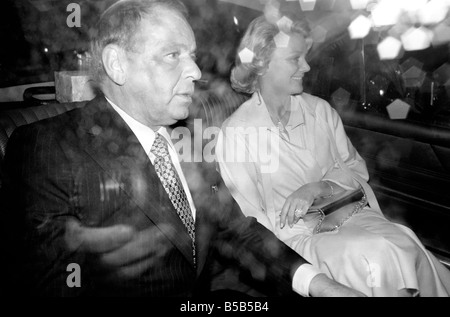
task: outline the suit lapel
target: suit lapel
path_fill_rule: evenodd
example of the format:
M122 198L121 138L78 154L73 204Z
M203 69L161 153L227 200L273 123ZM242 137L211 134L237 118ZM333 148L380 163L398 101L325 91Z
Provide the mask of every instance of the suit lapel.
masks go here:
M157 175L153 165L136 137L128 126L102 96L95 99L82 110L86 110L86 120L82 120L87 140L83 147L85 151L102 169L105 173L112 176L117 174L118 169L125 173L128 181L120 182L119 186L125 193L138 207L153 224L158 227L193 265L191 241L186 229L177 214Z

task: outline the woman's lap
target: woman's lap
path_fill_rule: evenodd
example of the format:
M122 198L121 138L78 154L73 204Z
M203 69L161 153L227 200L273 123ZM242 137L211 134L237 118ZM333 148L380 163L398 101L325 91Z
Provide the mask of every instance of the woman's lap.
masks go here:
M361 213L354 216L336 232L324 233L290 239L288 244L309 261L323 270L331 277L343 283L360 290L371 296L396 296L396 291L405 288L418 289L421 282L415 267L423 267L422 274L434 270L429 262L423 246L413 232L405 227L388 221L384 216L371 209L365 209ZM428 285L431 290L432 285Z

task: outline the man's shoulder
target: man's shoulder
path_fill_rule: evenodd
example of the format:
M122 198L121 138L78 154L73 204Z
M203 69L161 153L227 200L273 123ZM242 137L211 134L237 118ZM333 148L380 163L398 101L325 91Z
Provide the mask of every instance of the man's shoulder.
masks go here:
M87 127L93 124L93 111L97 102L94 100L88 102L82 107L73 109L60 114L15 128L8 141L6 150L6 154L10 151L18 151L34 149L46 149L50 150L58 144L71 144L74 146L79 146L90 132Z
M76 121L79 116L82 109L73 109L68 111L49 118L44 119L17 127L14 131L12 136L25 135L38 135L42 136L55 135L60 135L62 131L64 131L71 128Z
M92 118L92 112L98 102L97 98L88 102L83 106L69 110L60 114L31 123L20 126L14 130L14 134L35 134L39 133L41 135L62 135L63 131L73 130L78 128L81 124L87 120L87 118Z

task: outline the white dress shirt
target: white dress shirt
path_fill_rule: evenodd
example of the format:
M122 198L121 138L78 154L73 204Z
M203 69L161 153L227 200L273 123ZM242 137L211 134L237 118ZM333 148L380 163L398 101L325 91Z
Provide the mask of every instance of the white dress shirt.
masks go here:
M116 105L109 99L105 97L114 109L124 120L133 132L149 157L153 165L156 158L154 154L150 151L154 142L156 135L155 131L149 127L139 122L133 118ZM178 155L172 142L170 136L165 127L161 127L156 132L160 133L165 139L167 141L169 154L173 164L178 174L185 192L193 215L193 219L195 220L196 210L186 179L182 171L178 156Z
M155 158L154 154L150 151L156 136L155 131L134 119L116 105L109 99L105 97L117 113L121 116L136 136L151 160L153 165ZM303 296L309 296L309 286L312 279L321 272L309 264L303 264L298 268L293 277L292 286L296 292ZM193 214L194 220L196 211L191 194L179 162L179 158L166 128L162 127L157 132L161 134L166 139L170 156L179 176L188 199Z

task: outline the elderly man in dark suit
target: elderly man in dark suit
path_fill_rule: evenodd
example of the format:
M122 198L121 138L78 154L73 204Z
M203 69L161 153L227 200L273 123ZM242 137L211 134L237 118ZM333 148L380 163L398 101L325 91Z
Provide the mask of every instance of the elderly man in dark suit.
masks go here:
M278 295L287 294L293 290L303 296L358 296L362 294L331 280L319 272L252 218L246 218L220 183L219 174L207 172L195 165L183 170L171 141L167 127L187 117L195 82L202 75L195 62L196 43L193 32L187 21L183 6L174 1L142 1L124 0L112 5L101 17L92 40L92 51L97 80L102 93L83 108L17 129L11 138L7 149L5 169L9 172L4 194L11 203L8 212L16 220L7 224L14 229L11 234L20 247L13 247L10 259L17 259L20 265L9 268L8 274L21 291L36 295L191 296L209 291L212 260L219 258L237 264L259 282L268 286ZM81 282L72 280L71 269L81 268ZM212 184L218 190L210 191ZM193 179L198 181L188 184Z

